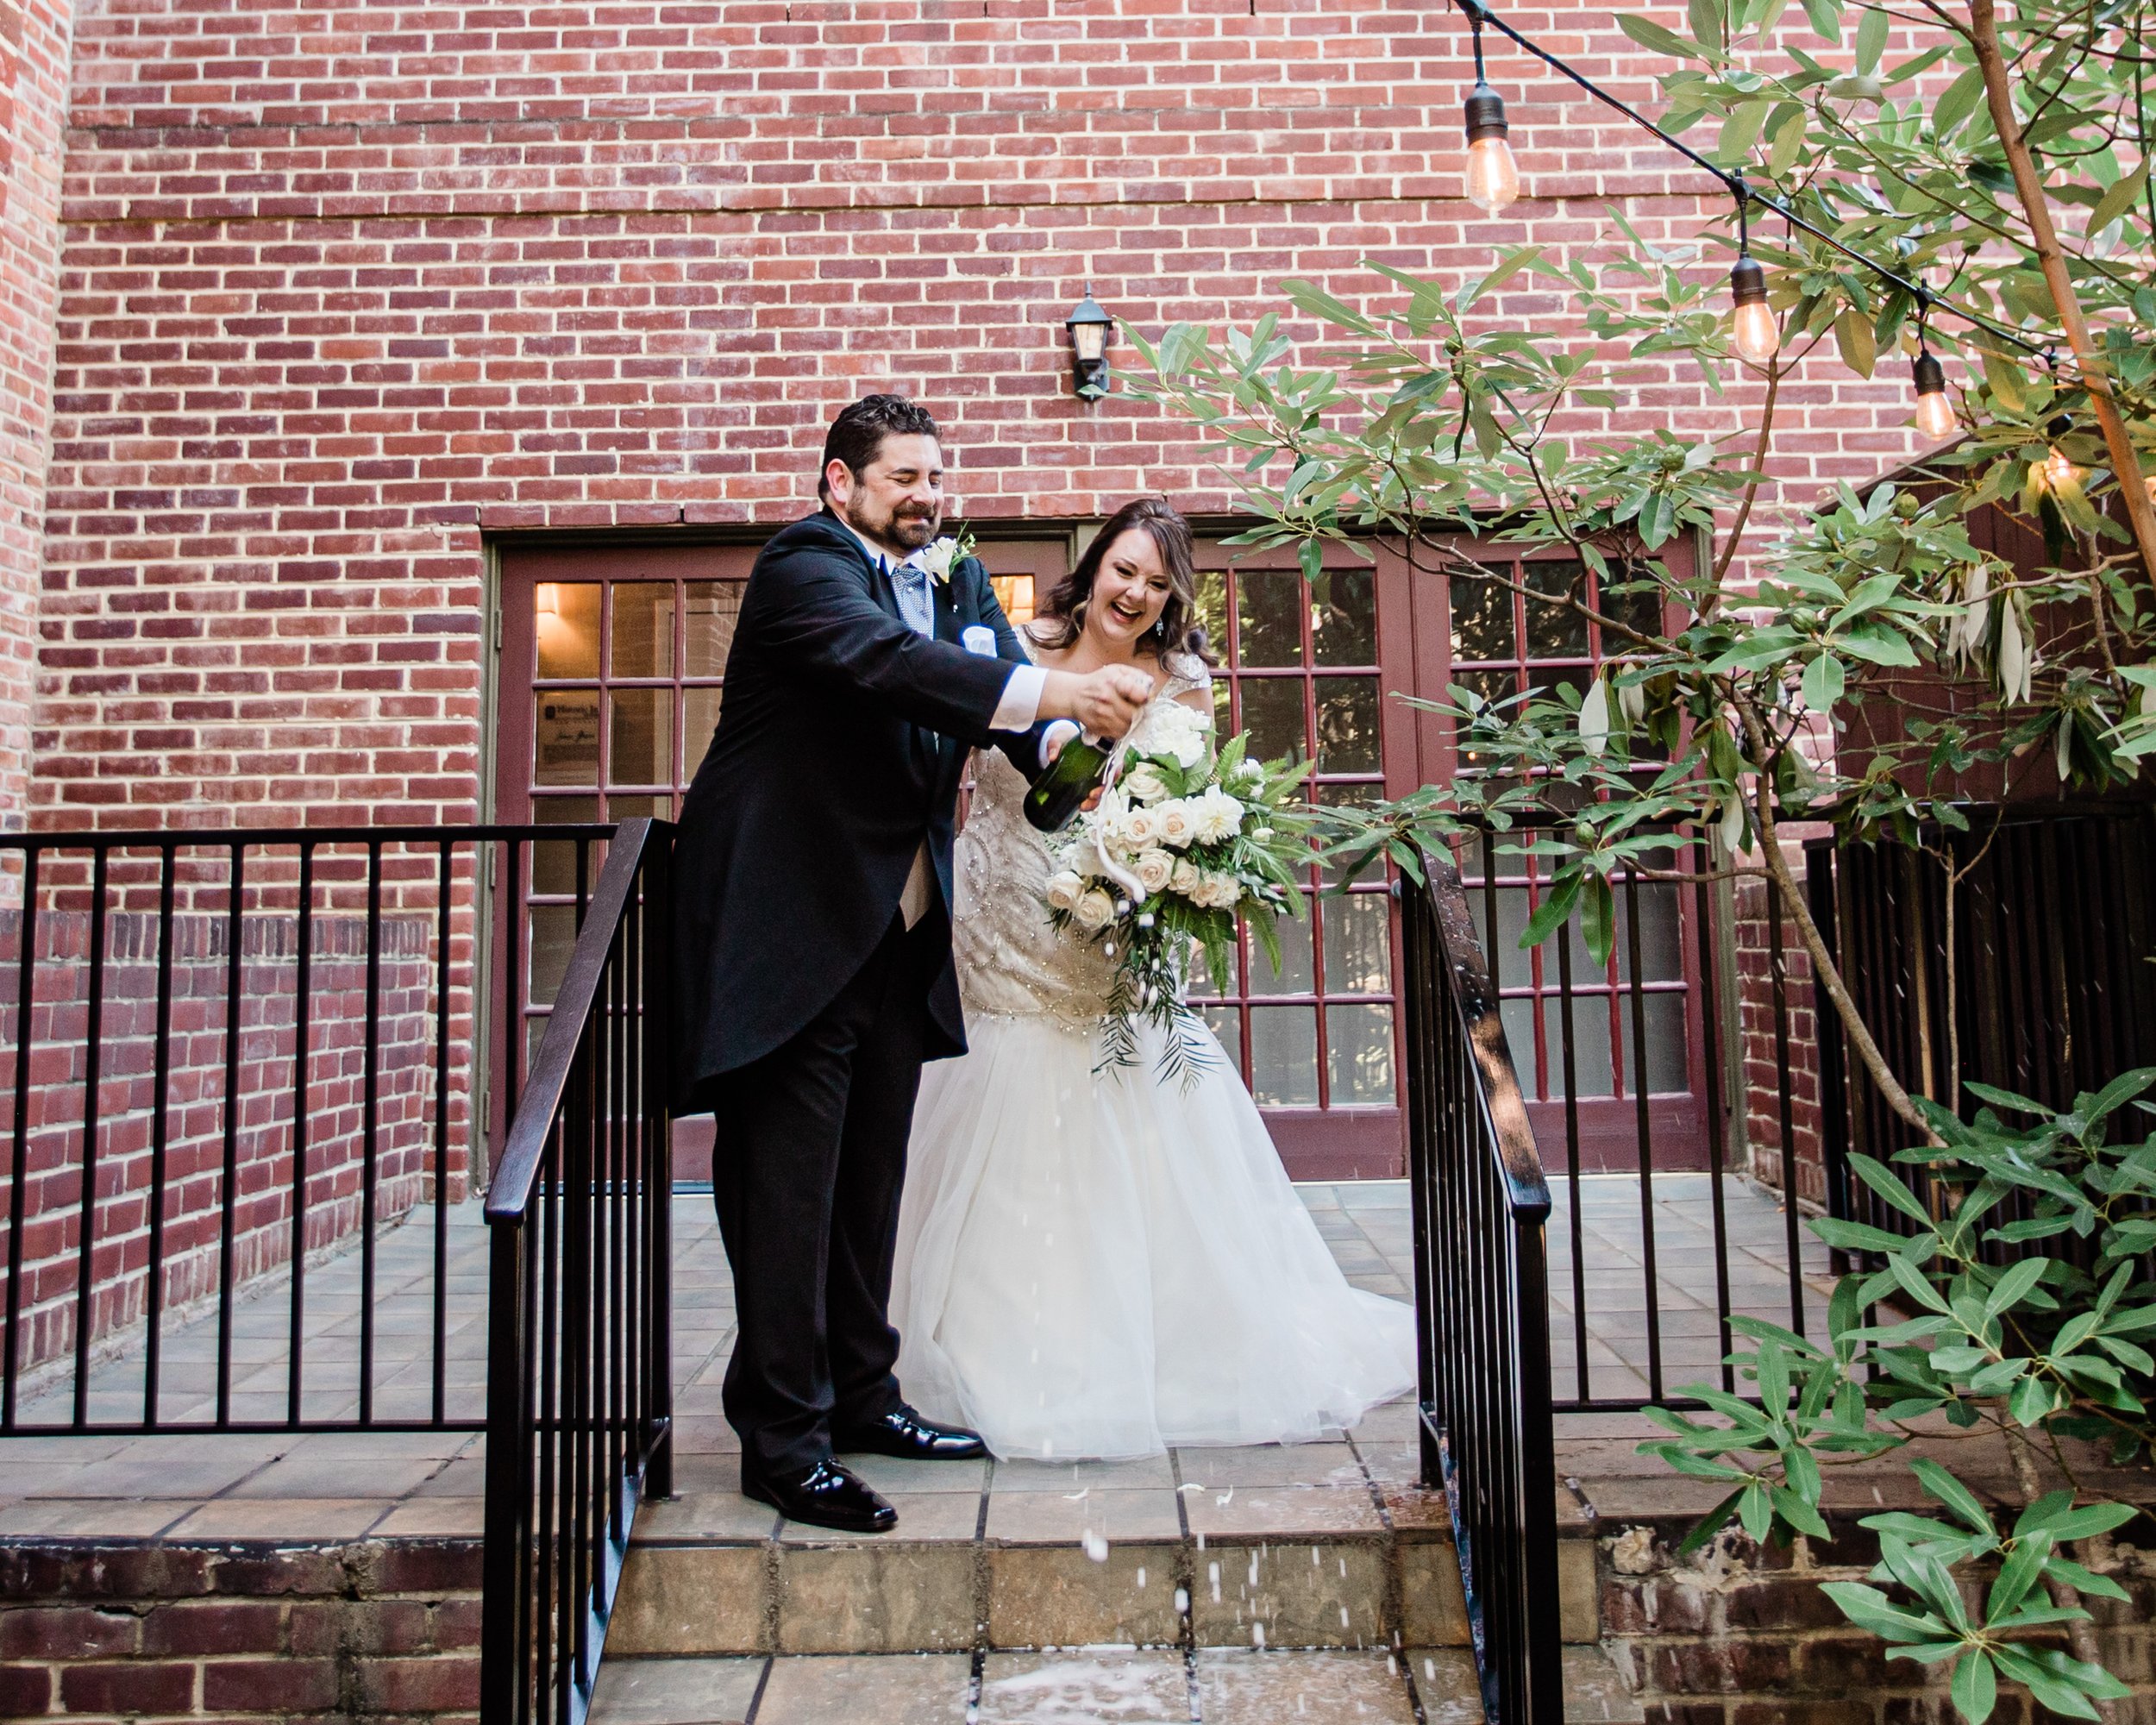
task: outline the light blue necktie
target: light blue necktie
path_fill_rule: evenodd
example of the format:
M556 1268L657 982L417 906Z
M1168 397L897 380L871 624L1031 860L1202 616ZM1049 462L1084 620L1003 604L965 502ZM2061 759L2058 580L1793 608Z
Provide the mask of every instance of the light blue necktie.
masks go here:
M886 558L885 566L893 587L902 620L920 635L932 637L934 631L933 613L929 593L927 571L910 560L893 567Z

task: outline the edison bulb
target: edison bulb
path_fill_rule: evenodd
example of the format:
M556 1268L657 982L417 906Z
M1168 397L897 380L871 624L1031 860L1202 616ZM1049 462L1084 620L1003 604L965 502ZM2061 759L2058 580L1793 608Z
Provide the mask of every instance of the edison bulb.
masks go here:
M1467 199L1489 215L1501 212L1516 201L1520 189L1517 163L1505 136L1492 135L1474 139L1468 146L1464 178Z
M1916 426L1923 436L1934 441L1942 441L1952 436L1957 428L1957 421L1950 401L1943 390L1919 394L1915 411Z
M1756 365L1766 365L1779 351L1779 328L1771 308L1764 298L1740 302L1735 309L1733 323L1733 347L1741 358Z
M2062 488L2077 483L2081 476L2081 470L2056 446L2051 448L2044 464L2046 481L2054 489Z

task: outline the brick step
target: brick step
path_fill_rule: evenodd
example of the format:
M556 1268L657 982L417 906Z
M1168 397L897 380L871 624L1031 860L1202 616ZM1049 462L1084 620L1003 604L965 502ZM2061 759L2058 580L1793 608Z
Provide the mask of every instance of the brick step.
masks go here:
M732 1456L681 1456L675 1499L648 1505L639 1517L607 1641L607 1657L1011 1653L1111 1643L1147 1647L1389 1649L1466 1647L1469 1636L1455 1552L1443 1498L1385 1476L1393 1461L1381 1444L1340 1444L1257 1450L1194 1451L1131 1465L857 1464L899 1509L899 1525L888 1534L852 1537L789 1522L739 1495ZM1589 1542L1567 1540L1563 1575L1567 1639L1590 1643L1598 1636Z

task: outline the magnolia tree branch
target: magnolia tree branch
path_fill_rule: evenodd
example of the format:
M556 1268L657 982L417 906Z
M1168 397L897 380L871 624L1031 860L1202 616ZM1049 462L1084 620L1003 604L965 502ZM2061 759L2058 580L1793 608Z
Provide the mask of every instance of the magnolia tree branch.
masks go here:
M2103 437L2135 542L2148 572L2156 576L2156 501L2150 497L2126 426L2115 401L2105 359L2096 348L2053 224L2040 177L2014 105L1997 32L1994 0L1970 0L1969 28L1965 33L1982 72L1990 115L2006 155L2041 271L2080 370L2081 379Z

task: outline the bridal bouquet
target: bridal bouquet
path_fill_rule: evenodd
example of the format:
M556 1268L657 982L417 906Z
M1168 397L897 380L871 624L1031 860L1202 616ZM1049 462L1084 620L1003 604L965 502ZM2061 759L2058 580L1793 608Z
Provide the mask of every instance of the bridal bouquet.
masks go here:
M1311 817L1300 789L1308 765L1249 760L1242 735L1214 752L1208 716L1171 701L1154 706L1121 746L1100 802L1070 827L1045 892L1050 922L1070 938L1100 945L1116 964L1108 1026L1107 1064L1131 1064L1136 1054L1135 1021L1146 1019L1171 1032L1165 1063L1181 1070L1211 1057L1214 1046L1206 1026L1181 999L1194 946L1201 948L1219 992L1231 992L1238 919L1246 919L1276 969L1279 964L1276 917L1307 914L1298 884L1310 859Z

